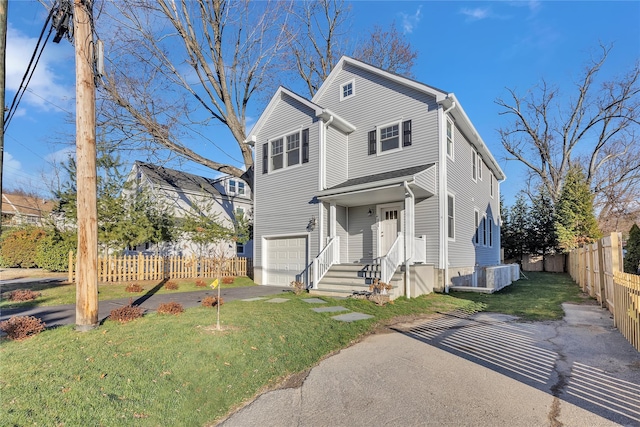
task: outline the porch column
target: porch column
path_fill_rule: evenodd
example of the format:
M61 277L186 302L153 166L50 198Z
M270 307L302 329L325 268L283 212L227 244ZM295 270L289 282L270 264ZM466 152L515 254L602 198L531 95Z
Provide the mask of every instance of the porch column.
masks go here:
M330 224L330 231L329 229L330 237L332 238L336 236L336 206L335 201L331 201L330 206L330 216L329 214L330 220L329 218Z

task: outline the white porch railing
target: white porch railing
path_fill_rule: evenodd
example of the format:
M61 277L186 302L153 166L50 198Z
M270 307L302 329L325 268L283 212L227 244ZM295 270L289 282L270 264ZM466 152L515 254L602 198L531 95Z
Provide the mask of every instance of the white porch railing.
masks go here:
M399 265L404 261L404 237L400 232L397 238L391 247L386 256L383 256L380 260L381 281L388 284L390 281Z
M330 239L327 244L313 261L313 289L317 289L319 282L330 268L333 265L340 262L340 240L339 235Z

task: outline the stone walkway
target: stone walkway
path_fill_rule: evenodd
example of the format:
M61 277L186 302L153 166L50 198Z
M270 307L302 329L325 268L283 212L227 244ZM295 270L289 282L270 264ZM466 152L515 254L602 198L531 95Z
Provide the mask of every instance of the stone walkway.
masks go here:
M341 306L327 306L323 307L315 307L310 309L317 313L328 313L348 311L350 312L330 317L338 321L350 322L372 318L374 316L363 313L350 311L349 309ZM243 299L241 300L247 302L262 301L269 303L284 303L290 300L289 298L283 298L279 297L277 298L256 297L252 298ZM327 301L319 298L307 298L301 300L309 304L327 304Z

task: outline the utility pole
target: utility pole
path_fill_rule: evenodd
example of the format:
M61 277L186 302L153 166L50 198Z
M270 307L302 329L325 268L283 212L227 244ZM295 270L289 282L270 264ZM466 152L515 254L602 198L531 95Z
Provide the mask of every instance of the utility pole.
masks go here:
M6 42L7 24L8 0L0 0L0 107L1 111L0 118L0 234L2 229L1 219L2 203L2 198L1 194L3 178L3 163L4 141L4 132L5 100L6 78Z
M96 327L98 323L97 249L97 190L95 92L92 6L93 0L74 0L73 26L75 45L76 75L76 148L77 170L77 200L78 250L76 272L76 331L87 331Z

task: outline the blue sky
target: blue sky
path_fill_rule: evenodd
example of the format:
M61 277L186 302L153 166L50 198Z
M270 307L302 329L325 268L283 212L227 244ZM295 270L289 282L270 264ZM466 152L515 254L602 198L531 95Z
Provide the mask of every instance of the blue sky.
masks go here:
M574 81L592 53L597 53L598 43L615 44L601 76L610 78L626 71L640 58L640 1L573 1L569 2L549 1L449 1L354 1L351 37L364 33L375 24L385 26L394 21L419 53L414 72L417 80L456 94L468 115L507 175L501 189L509 205L524 184L522 167L514 161L506 161L496 130L506 122L494 100L498 97L506 97L507 86L523 93L544 78L562 89L562 95L571 96ZM49 43L22 103L5 136L4 171L3 184L5 188L24 188L46 194L55 178L53 163L63 160L75 149L67 143L73 142L74 80L73 46L64 39L60 44ZM10 103L25 70L46 16L45 8L35 0L10 0L8 16L7 83L6 104ZM216 176L214 172L200 165L186 164L182 168L190 172L207 176ZM255 104L251 117L259 117L261 105ZM203 149L202 155L216 157L214 150ZM228 137L229 150L235 150L235 141Z

